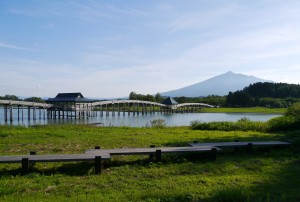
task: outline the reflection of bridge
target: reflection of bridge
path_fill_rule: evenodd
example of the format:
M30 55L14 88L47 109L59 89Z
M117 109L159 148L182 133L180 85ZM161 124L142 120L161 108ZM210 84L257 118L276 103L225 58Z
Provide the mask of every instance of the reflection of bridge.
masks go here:
M13 115L17 116L17 120L19 121L24 119L24 109L27 114L27 120L32 120L43 119L83 119L91 117L115 116L128 115L128 116L132 115L162 113L182 113L193 112L200 108L207 107L214 107L214 106L202 103L189 103L179 104L170 98L170 102L157 103L148 101L134 100L117 100L101 101L86 99L80 94L72 94L73 98L67 97L67 98L63 95L59 97L48 99L47 103L40 103L20 101L0 100L0 105L4 105L4 118L5 122L8 122L8 116L11 123L14 119ZM17 110L17 113L13 113L13 111ZM38 110L38 116L36 115Z

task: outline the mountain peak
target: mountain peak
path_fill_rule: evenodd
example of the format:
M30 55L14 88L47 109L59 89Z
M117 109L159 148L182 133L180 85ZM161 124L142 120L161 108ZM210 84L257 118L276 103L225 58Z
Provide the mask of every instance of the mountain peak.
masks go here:
M227 74L236 74L231 71L228 71L224 74L226 75Z
M233 91L241 90L245 87L249 86L251 84L259 82L273 82L273 81L261 79L253 76L250 76L242 74L238 74L231 71L229 71L225 73L211 78L201 82L175 90L170 91L162 93L160 94L164 96L178 97L182 96L189 97L196 97L212 95L218 95L222 96L227 95L230 91L235 92Z

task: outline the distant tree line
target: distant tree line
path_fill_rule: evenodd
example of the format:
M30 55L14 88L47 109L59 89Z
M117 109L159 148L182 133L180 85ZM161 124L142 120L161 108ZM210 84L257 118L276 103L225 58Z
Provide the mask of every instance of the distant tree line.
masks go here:
M180 103L204 103L213 105L218 106L224 106L226 103L226 96L222 96L210 95L211 96L203 97L184 97L184 96L172 98L177 102ZM129 99L132 100L140 100L156 102L161 103L166 97L161 96L159 92L155 95L154 96L152 95L146 94L148 95L138 94L134 92L131 92L129 95Z
M165 99L158 93L154 96L149 94L145 95L141 94L138 94L134 92L131 92L129 95L129 99L132 100L141 100L145 101L158 102L160 103L161 102Z
M45 102L42 98L38 97L31 97L23 99L21 99L18 97L14 95L6 95L4 96L0 96L0 100L8 100L23 101L34 102L43 103Z
M7 95L3 96L0 96L0 100L20 100L17 96L13 95Z
M183 96L179 97L175 97L174 100L180 104L181 103L203 103L212 105L217 106L225 106L226 104L226 96L208 95L210 96L204 97L185 97Z
M300 102L300 85L295 84L279 83L273 83L267 82L263 83L259 82L258 83L252 84L242 90L234 92L230 92L227 96L226 102L226 106L237 107L247 107L258 106L271 107L280 108L287 107L293 104L293 103Z

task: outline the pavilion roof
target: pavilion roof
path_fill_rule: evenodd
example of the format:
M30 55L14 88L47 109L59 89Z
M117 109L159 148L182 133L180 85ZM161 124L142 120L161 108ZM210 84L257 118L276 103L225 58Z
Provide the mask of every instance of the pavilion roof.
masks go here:
M56 97L54 98L50 98L45 102L93 102L97 100L84 98L84 96L80 93L58 93Z
M162 103L162 104L169 105L177 105L178 104L175 100L170 97L166 98Z

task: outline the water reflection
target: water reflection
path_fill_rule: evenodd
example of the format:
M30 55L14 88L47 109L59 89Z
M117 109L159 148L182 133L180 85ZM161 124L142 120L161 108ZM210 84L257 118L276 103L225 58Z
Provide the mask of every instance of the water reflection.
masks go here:
M139 115L134 115L131 113L128 117L128 113L118 115L116 113L114 117L110 112L109 116L104 115L103 117L100 116L100 112L97 113L97 117L93 117L86 119L45 119L42 117L37 116L37 120L28 120L25 112L24 115L23 120L17 121L17 112L14 112L13 116L15 117L12 123L9 121L5 124L3 110L0 109L0 124L25 125L25 126L30 125L58 124L93 124L99 126L120 126L141 127L150 126L150 121L157 119L162 119L166 121L167 126L189 126L192 121L212 122L213 121L236 121L240 119L245 117L251 120L256 121L266 121L270 119L281 115L277 114L268 114L246 113L204 113L166 114L157 113L153 114Z

